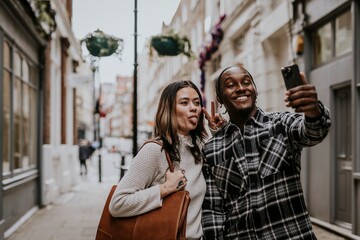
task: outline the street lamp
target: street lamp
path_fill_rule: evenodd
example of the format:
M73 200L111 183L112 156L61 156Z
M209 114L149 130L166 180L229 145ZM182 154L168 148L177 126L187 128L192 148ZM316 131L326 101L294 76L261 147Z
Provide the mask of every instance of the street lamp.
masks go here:
M138 13L137 4L137 0L135 0L134 3L134 72L133 79L134 77L133 88L133 147L132 151L134 156L136 155L138 150L137 141L137 69L138 65L137 58L137 11Z
M90 54L91 62L91 68L93 72L93 96L95 104L94 119L93 118L94 125L94 138L99 144L98 164L99 170L99 182L101 182L101 158L102 138L100 135L100 118L103 117L100 110L101 88L101 84L99 79L99 95L97 100L95 100L95 73L99 69L94 65L99 62L101 57L105 57L110 56L116 54L120 58L123 48L123 39L122 39L106 34L98 29L93 32L86 35L81 41L81 43L85 42L87 48ZM97 124L96 121L96 114L97 116Z
M92 73L93 81L93 106L96 106L96 93L95 88L96 90L95 82L95 78L96 72L98 69L99 62L99 58L97 57L91 56L90 59L90 64ZM97 128L95 127L96 125L96 114L94 110L93 119L93 140L94 142L97 141Z

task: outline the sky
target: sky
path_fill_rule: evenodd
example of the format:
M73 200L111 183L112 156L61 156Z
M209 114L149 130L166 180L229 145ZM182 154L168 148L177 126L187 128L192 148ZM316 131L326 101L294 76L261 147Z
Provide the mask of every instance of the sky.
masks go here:
M100 61L99 72L101 82L115 82L116 75L127 76L132 76L134 68L134 0L73 0L73 14L72 23L74 34L78 39L82 39L89 33L93 32L98 29L110 35L120 38L124 40L124 48L122 54L121 60L116 56L103 57ZM147 41L151 36L161 33L162 23L169 24L179 5L180 0L137 0L137 31L138 35L137 40L137 51L139 56ZM85 48L84 55L86 52L86 47L82 47Z

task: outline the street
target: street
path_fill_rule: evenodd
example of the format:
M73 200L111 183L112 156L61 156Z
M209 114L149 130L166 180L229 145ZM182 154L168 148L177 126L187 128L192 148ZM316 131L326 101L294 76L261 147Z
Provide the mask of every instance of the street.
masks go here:
M70 192L61 195L54 203L43 208L38 211L13 234L7 240L22 240L24 239L31 240L92 240L95 238L96 230L106 198L111 186L119 181L119 170L118 168L121 157L118 153L110 153L103 149L102 154L102 182L99 184L98 163L98 155L96 151L92 158L88 163L88 174L79 176L80 180L78 185L74 186Z
M88 163L88 175L79 176L81 180L79 185L74 186L71 192L61 195L55 203L46 207L41 209L33 216L13 234L7 240L21 240L25 239L30 240L93 240L96 234L96 230L105 200L111 185L115 184L119 181L120 171L119 166L121 159L120 153L110 153L103 148L102 155L102 182L99 184L98 163L98 154L96 152ZM320 240L340 240L344 239L314 225L315 233Z

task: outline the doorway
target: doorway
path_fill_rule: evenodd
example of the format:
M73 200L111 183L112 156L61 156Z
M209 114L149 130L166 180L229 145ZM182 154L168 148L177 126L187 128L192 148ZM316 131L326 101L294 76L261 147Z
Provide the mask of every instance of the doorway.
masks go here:
M333 123L335 128L335 170L335 224L348 229L351 229L351 192L352 162L352 158L351 151L352 153L351 134L352 133L351 120L352 115L351 108L351 86L348 86L340 88L334 90L335 114Z

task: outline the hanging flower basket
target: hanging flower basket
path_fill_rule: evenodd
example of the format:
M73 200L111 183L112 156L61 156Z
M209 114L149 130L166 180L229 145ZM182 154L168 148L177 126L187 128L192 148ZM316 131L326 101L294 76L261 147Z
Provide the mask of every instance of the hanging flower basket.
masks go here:
M170 56L175 56L181 53L179 48L180 48L179 44L177 42L173 37L167 36L156 36L151 39L151 46L157 51L159 55Z
M52 31L53 33L57 27L55 19L56 11L53 9L51 5L51 1L35 0L36 1L31 1L31 7L34 12L37 21L36 22L36 26L38 30L39 30L41 35L47 38L51 38Z
M107 34L106 34L99 29L89 34L82 40L86 42L86 46L91 55L99 57L104 57L109 56L115 53L120 54L123 48L123 40Z
M103 57L112 55L117 50L118 46L118 45L117 41L113 41L108 39L102 38L97 38L93 37L95 38L90 38L88 42L87 41L86 46L89 51L91 55L96 56Z
M194 56L191 50L191 45L190 40L186 37L180 37L175 33L172 33L172 32L167 35L162 35L154 36L151 38L150 45L150 55L152 52L152 48L154 48L160 56L176 56L180 54L183 54L189 57L190 57Z

